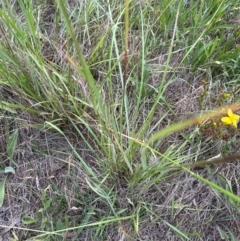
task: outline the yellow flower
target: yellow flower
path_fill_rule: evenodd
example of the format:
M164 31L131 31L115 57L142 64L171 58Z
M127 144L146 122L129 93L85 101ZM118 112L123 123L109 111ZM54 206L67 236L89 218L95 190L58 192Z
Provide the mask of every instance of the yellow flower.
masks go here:
M237 127L237 122L239 121L240 117L239 115L233 114L232 110L230 109L228 109L228 117L222 117L221 120L225 125L235 125L233 126Z
M230 93L226 92L223 94L224 99L225 98L229 98L230 97Z

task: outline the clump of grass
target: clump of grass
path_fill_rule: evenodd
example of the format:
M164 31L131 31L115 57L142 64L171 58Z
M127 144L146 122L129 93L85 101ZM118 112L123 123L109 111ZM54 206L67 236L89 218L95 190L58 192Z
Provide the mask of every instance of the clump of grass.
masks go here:
M218 105L209 100L207 92L216 90L205 85L204 93L199 95L202 104L199 109L216 109L216 111L184 120L189 113L181 112L181 123L175 113L176 106L171 101L177 91L169 93L171 83L180 81L189 71L195 78L187 80L193 87L199 76L203 75L215 86L216 78L221 78L223 82L228 73L236 80L238 73L237 67L230 64L238 61L232 44L237 34L234 23L230 23L225 13L235 17L239 1L209 1L201 1L200 5L191 0L188 6L182 1L141 2L133 1L103 3L94 1L86 1L77 5L57 0L53 2L43 1L39 3L33 1L5 3L0 11L2 24L0 30L3 36L0 53L0 63L1 87L9 90L9 94L3 93L1 97L2 108L6 111L16 110L20 113L29 112L34 119L39 118L35 126L42 131L56 133L64 138L67 149L55 151L50 145L40 155L54 157L50 153L60 153L65 156L59 159L67 171L67 175L73 186L63 184L59 186L53 182L49 185L45 183L38 186L39 206L32 215L25 215L22 221L22 230L27 233L21 236L30 239L61 240L70 236L74 240L81 238L97 240L116 240L122 238L131 240L148 236L151 240L164 239L171 235L174 239L189 240L193 237L197 240L207 240L206 228L212 229L216 223L208 221L226 204L233 208L240 201L237 190L233 190L228 170L218 175L218 170L213 170L208 166L238 159L238 154L218 160L199 160L198 156L204 141L198 133L198 126L209 118L221 118L229 108L234 112L240 109L237 100ZM193 220L189 213L194 217L201 216L211 205L215 205L203 224L198 217L198 223L185 225L180 219ZM40 20L44 13L44 8L51 5L53 21L50 25L51 31ZM218 224L218 231L213 234L215 238L236 234L223 230ZM80 221L68 214L80 209L82 214L77 214ZM199 194L213 203L203 206ZM47 45L57 59L43 51ZM80 181L74 173L79 168L83 177ZM63 186L71 189L69 193L60 191ZM79 141L84 143L84 147L78 148ZM203 168L202 172L196 171L194 167ZM226 32L233 37L226 39ZM190 132L183 132L188 127ZM62 208L65 212L57 213ZM160 224L160 231L155 227ZM223 67L219 73L219 66ZM225 104L230 106L222 108ZM75 205L69 200L74 200ZM104 28L104 32L98 30Z

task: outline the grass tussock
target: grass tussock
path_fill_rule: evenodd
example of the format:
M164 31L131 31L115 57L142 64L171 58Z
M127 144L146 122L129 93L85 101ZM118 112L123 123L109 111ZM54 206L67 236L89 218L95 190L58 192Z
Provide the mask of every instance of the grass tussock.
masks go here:
M0 16L0 106L1 112L0 127L0 240L36 240L227 240L239 240L240 234L238 229L240 193L239 186L239 129L237 125L240 110L239 97L239 10L240 0L224 1L156 1L84 1L70 0L12 1L1 3Z

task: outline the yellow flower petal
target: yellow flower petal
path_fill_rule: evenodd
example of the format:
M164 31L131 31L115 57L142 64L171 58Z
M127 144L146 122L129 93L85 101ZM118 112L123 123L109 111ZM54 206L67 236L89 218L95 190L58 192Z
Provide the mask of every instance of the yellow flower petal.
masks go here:
M235 123L233 122L238 122L238 119L234 118L232 118L232 122Z
M237 122L235 120L232 124L237 128Z
M223 117L222 116L221 121L228 125L232 124L232 122L230 118L228 117Z
M233 113L231 109L228 109L228 115L229 117L233 116Z
M240 116L239 118L239 115L233 114L232 118L231 116L232 120L237 120L235 121L239 120Z

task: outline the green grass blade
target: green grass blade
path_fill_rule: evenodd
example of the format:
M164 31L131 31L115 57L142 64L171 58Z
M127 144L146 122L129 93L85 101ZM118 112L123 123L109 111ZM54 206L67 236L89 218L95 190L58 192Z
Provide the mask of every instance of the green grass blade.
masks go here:
M3 177L5 178L0 182L0 207L2 207L5 195L5 185L7 177Z

